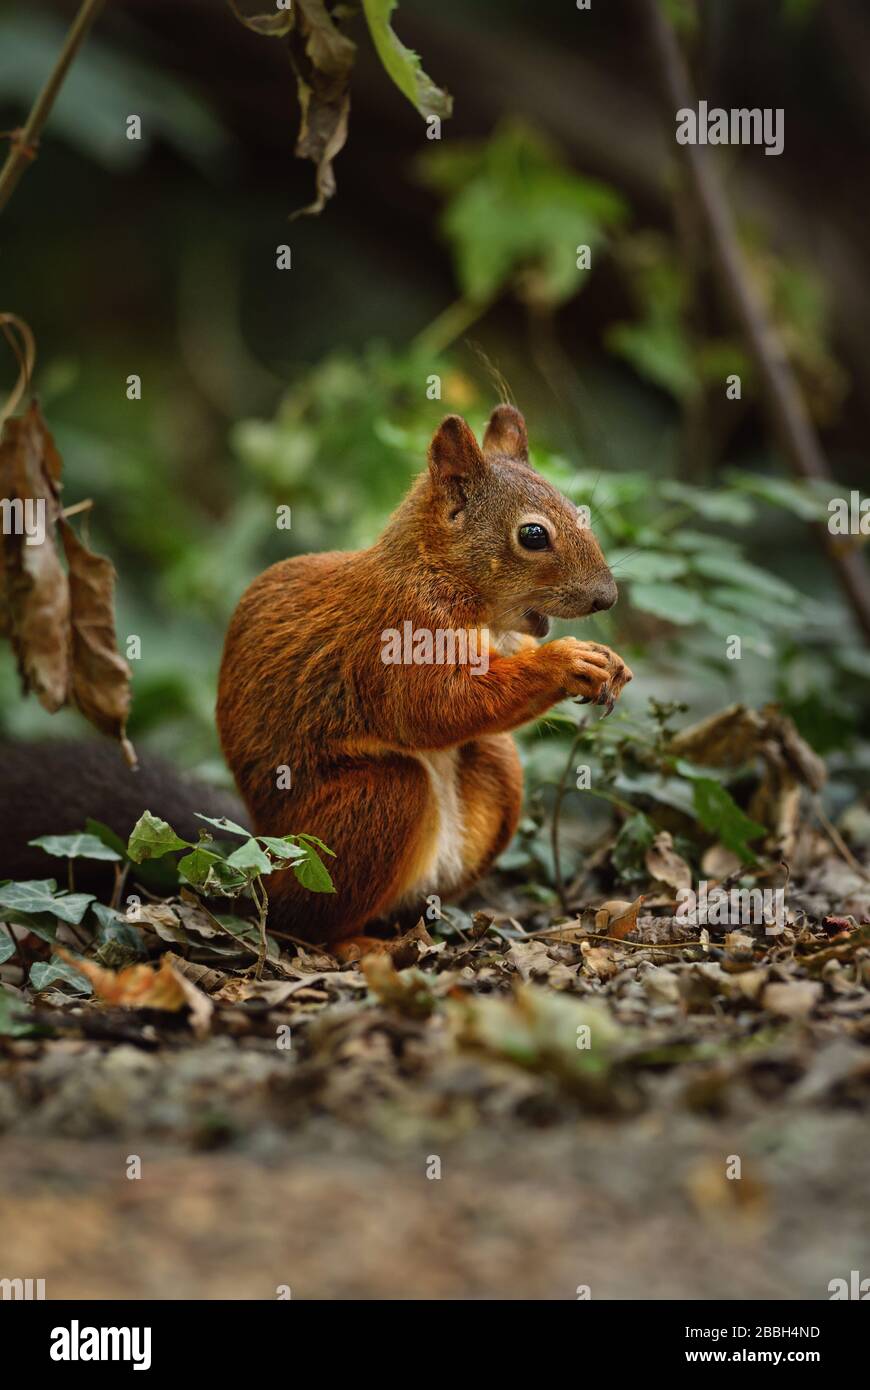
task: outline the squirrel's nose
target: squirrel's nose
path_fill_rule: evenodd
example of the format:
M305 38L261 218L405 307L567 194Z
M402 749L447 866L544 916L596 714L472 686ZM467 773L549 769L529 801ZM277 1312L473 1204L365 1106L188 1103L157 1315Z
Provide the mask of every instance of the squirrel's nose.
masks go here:
M617 587L612 575L609 571L604 575L600 576L590 594L589 612L593 613L610 609L615 605L618 595Z

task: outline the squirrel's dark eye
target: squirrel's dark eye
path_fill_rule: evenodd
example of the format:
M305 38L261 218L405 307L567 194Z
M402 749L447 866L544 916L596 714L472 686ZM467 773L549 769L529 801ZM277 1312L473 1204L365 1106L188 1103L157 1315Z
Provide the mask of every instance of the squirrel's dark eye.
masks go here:
M544 526L536 523L529 523L521 526L518 531L518 539L521 546L529 550L542 550L548 548L550 543L549 534Z

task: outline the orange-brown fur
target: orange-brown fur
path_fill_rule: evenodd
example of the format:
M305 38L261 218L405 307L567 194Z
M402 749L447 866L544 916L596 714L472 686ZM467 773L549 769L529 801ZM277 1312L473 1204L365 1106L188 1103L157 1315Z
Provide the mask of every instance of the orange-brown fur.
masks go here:
M430 446L429 470L418 479L375 545L362 552L309 555L278 562L257 579L245 593L229 626L221 668L217 713L222 746L258 832L275 836L301 830L318 836L334 850L335 895L308 893L288 870L269 879L272 921L309 940L333 943L359 935L366 924L404 912L421 913L431 892L448 898L463 893L490 865L514 833L521 805L523 775L510 732L570 694L605 703L617 695L631 673L608 648L567 638L538 647L527 634L545 627L544 615L577 616L614 602L616 589L591 530L578 526L576 509L529 466L524 422L512 406L494 411L480 449L466 423L454 415L443 422ZM487 673L476 673L467 665L388 665L383 663L381 634L410 620L415 629L488 629L506 644L505 655L491 646ZM553 543L549 552L527 554L517 542L517 523L529 513L546 519ZM431 874L434 850L445 843L459 855L449 871ZM278 768L291 768L292 789L278 790Z

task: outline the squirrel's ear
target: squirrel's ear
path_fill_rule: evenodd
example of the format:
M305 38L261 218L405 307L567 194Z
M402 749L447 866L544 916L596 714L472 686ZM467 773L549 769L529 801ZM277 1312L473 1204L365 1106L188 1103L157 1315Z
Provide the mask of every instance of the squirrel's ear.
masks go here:
M484 435L483 448L485 454L501 454L524 462L528 462L528 440L526 426L523 416L514 405L502 403L493 410Z
M430 473L436 482L461 488L483 476L486 470L486 463L473 433L467 423L459 415L449 415L443 420L434 435L429 448L429 461Z

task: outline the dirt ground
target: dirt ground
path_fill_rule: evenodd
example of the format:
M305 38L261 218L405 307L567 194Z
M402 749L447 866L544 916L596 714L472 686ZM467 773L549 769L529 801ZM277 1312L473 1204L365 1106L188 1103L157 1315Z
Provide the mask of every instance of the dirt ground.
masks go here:
M48 1298L272 1299L287 1285L296 1299L575 1299L584 1285L593 1299L826 1298L829 1279L870 1267L867 1120L862 1110L752 1101L729 1119L690 1115L670 1107L627 1120L583 1115L537 1126L511 1116L427 1143L393 1125L388 1135L350 1126L329 1115L301 1116L285 1059L254 1052L240 1057L225 1040L211 1040L195 1051L149 1055L127 1046L75 1059L81 1066L29 1064L25 1087L37 1107L0 1145L0 1275L45 1278ZM729 1155L742 1158L741 1181L723 1177ZM160 1132L179 1124L186 1142L169 1142ZM128 1178L133 1154L141 1158L141 1178ZM464 1078L470 1096L480 1084L475 1075ZM234 1110L234 1125L225 1126L224 1108ZM462 1097L463 1077L455 1076L454 1093Z

